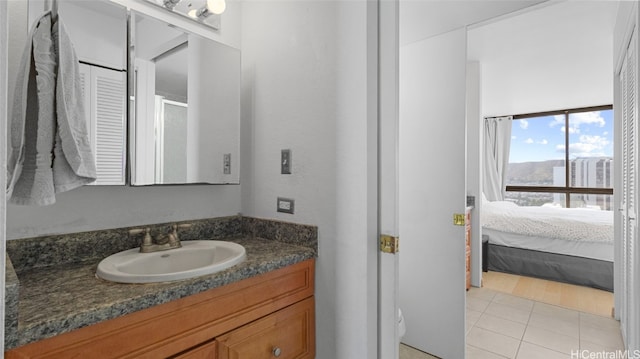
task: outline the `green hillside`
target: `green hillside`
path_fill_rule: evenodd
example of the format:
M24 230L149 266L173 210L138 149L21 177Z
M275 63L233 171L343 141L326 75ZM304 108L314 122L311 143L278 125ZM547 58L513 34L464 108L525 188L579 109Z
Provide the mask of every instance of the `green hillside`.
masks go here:
M564 160L547 160L549 161L536 162L510 163L507 172L507 183L512 184L528 184L549 185L553 184L553 167L564 167Z

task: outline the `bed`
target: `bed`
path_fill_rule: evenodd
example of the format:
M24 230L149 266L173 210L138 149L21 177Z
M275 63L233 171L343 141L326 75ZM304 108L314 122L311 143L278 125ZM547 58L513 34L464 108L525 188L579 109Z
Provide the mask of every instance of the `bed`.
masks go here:
M597 288L613 292L613 212L582 208L573 208L569 209L550 206L532 207L521 207L511 202L502 201L484 202L481 212L482 234L488 236L488 270L498 271L536 277Z

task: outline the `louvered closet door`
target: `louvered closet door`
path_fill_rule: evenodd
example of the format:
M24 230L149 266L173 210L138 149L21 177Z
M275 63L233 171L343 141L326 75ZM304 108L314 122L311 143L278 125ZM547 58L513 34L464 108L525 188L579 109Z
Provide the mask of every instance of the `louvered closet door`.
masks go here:
M119 71L102 68L85 64L80 64L80 78L87 119L87 127L91 141L93 152L96 158L97 178L93 185L125 185L126 143L126 73Z
M125 135L126 95L126 73L97 67L91 67L91 117L94 145L94 149L96 156L97 178L96 185L125 185L125 150L126 146Z
M640 312L634 299L640 297L640 278L637 274L638 269L637 234L638 176L638 93L637 89L638 79L636 42L638 30L634 30L620 74L622 105L621 111L622 125L622 177L621 214L622 232L622 279L623 301L620 316L623 336L628 347L633 349L638 348L640 331Z

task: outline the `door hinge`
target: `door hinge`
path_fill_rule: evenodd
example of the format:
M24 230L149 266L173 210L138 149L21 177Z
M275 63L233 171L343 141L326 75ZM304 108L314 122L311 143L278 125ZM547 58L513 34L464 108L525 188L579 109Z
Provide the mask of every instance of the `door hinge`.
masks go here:
M453 224L457 226L464 226L465 224L465 214L454 214L453 217Z
M399 238L397 237L392 236L388 235L381 235L380 238L380 251L384 253L389 253L394 254L398 252L399 248Z

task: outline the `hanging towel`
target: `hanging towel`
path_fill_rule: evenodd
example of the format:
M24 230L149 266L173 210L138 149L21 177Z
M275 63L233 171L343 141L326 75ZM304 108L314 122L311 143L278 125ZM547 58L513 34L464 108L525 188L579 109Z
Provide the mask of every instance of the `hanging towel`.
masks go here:
M19 71L11 118L11 128L8 167L8 182L7 195L12 203L27 205L47 205L55 203L55 193L67 191L92 182L96 180L95 160L91 150L82 98L82 90L80 81L78 60L68 35L60 19L52 26L50 13L45 13L35 24L30 33L29 42L25 50L21 67Z

